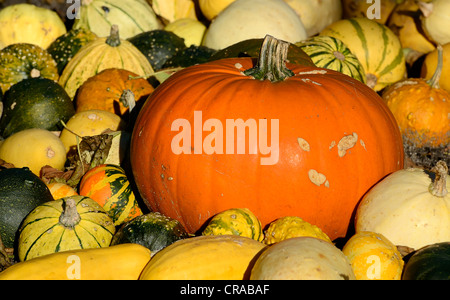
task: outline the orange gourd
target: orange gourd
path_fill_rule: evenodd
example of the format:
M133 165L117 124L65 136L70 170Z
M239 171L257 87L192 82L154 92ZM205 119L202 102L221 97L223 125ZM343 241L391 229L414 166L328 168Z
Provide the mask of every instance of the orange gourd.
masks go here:
M76 96L75 104L77 112L94 109L99 109L108 111L116 114L123 117L129 110L129 102L127 104L126 93L131 91L135 102L145 100L154 89L152 85L144 78L134 73L124 69L112 68L104 70L98 74L90 78L80 87Z
M263 227L278 218L288 215L296 215L322 229L332 240L346 234L353 212L362 195L381 178L403 166L403 150L401 136L394 118L380 97L366 85L341 73L330 70L285 63L288 46L283 42L268 37L264 40L260 58L255 69L251 58L231 58L192 66L179 71L161 84L144 104L136 121L131 141L130 157L133 174L141 196L150 208L178 220L191 232L196 232L212 215L233 207L246 207L259 217Z

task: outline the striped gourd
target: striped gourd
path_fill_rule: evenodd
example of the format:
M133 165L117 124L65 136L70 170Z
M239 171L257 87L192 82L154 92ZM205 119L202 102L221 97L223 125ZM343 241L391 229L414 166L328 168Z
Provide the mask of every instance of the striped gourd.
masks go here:
M146 0L82 0L82 4L79 11L79 19L75 20L73 28L83 28L88 29L100 37L105 37L109 35L110 26L115 23L121 28L122 36L125 40L140 33L157 29L162 28L162 25L159 21L153 9Z
M358 59L342 41L336 38L329 36L315 36L295 44L309 55L316 66L319 67L334 70L340 72L364 83L366 83L366 77L364 68Z
M387 26L363 17L343 19L330 25L321 32L320 35L331 36L340 39L357 57L365 69L367 85L376 91L380 91L385 87L398 81L404 78L406 71L406 65L402 47L399 39Z
M119 225L143 214L136 199L124 170L120 166L109 164L102 164L90 169L81 179L79 187L79 194L89 197L96 201L108 214L113 220L115 225Z
M94 201L87 197L77 195L62 198L57 200L47 202L40 205L30 212L24 220L19 230L18 253L19 259L23 261L49 254L70 250L108 247L115 232L115 227L111 219L103 209Z
M74 188L67 184L60 182L52 182L47 184L48 189L49 187L50 192L55 200L58 199L70 196L78 195L77 191Z
M263 235L261 224L257 217L247 208L232 208L234 209L229 209L215 215L209 222L203 231L201 235L236 235L248 237L258 241L262 241L264 236Z
M82 47L68 63L64 69L59 80L59 84L64 87L71 98L73 99L79 87L88 79L106 69L113 68L124 69L146 78L155 72L145 56L130 42L119 37L119 27L114 24L111 28L111 33L109 37L98 38Z

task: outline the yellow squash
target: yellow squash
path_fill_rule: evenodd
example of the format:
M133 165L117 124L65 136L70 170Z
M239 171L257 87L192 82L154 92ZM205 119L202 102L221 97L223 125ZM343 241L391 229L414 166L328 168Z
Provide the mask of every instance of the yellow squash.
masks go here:
M143 280L241 280L245 278L253 260L260 251L264 249L265 245L250 238L233 235L210 235L208 236L201 236L184 239L176 242L159 251L152 259L142 272L140 279Z
M138 279L141 272L150 260L151 256L150 250L143 246L136 244L122 244L104 248L86 249L60 252L39 257L23 262L17 263L0 273L0 280L67 280L71 279L90 280L134 280Z

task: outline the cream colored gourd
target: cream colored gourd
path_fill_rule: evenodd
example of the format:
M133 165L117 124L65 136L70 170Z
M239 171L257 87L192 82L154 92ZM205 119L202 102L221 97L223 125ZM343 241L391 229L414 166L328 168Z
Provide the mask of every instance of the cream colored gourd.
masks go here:
M44 129L33 128L20 131L10 136L0 144L0 159L13 164L16 168L24 167L28 167L32 172L38 176L40 176L40 171L43 166L48 165L56 169L63 170L66 159L66 153L64 145L58 137L54 133Z
M450 241L450 196L448 192L450 188L450 180L446 164L440 160L434 169L435 175L430 174L419 168L412 168L400 170L390 174L372 188L363 198L357 209L355 222L356 232L369 231L380 233L397 246L406 246L414 249L418 249L426 245L442 242ZM429 177L435 177L434 181Z
M0 49L12 44L21 43L28 43L37 45L44 49L45 49L55 40L60 36L66 33L66 28L63 22L60 18L57 13L49 9L25 3L20 4L10 5L0 10Z
M214 18L223 10L235 0L199 0L198 3L199 3L199 7L202 13L207 19L207 20L211 20Z
M305 28L308 37L315 35L321 31L327 26L341 19L342 15L342 6L341 1L331 0L284 0L287 4L293 8L300 17Z
M314 237L295 237L277 243L267 248L257 259L251 271L250 280L352 280L356 278L347 257L338 248L331 243Z
M193 0L150 0L152 1L147 0L147 2L151 3L154 11L157 15L163 18L169 22L169 23L179 19L185 18L189 18L197 20L195 8L195 4Z
M184 39L185 44L188 48L192 45L199 46L202 42L205 33L207 28L203 23L195 19L189 18L182 18L169 23L164 29L164 30L172 32L178 36Z
M69 280L73 279L88 280L137 280L142 270L149 261L151 257L150 250L143 246L129 243L101 248L95 248L60 252L31 259L27 261L17 263L0 273L0 280Z
M450 42L450 1L446 0L434 0L430 2L419 1L419 5L423 15L422 22L423 28L426 33L431 40L438 44L442 45Z
M306 38L307 34L304 26L300 18L294 10L287 4L283 1L277 0L236 0L221 12L213 21L209 26L205 34L204 39L202 44L210 48L219 50L236 43L244 40L256 38L263 38L268 34L278 39L284 40L293 43L300 41Z
M144 269L140 277L141 280L238 280L245 279L246 273L255 257L266 245L250 238L236 235L209 235L193 237L177 241L163 249L153 256L151 260Z
M78 136L78 142L81 141L81 137L98 135L109 129L112 131L122 130L125 125L123 120L117 115L108 111L100 110L88 110L86 111L78 112L69 119L61 133L60 138L67 152L72 151L77 147L77 134Z
M151 6L144 0L82 0L82 4L79 10L79 19L75 19L73 28L84 28L89 30L94 33L99 37L107 37L110 32L111 25L118 25L120 29L122 38L127 39L143 32L162 28L162 26Z

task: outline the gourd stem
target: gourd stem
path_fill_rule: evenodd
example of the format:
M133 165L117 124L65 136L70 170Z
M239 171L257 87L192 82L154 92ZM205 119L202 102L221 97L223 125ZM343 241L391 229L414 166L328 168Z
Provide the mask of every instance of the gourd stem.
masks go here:
M75 200L72 198L67 198L64 202L64 209L59 219L59 223L68 228L72 228L74 227L80 222L81 218L77 210Z
M282 81L289 77L294 76L294 73L286 67L285 62L286 61L289 47L289 43L284 41L279 40L267 34L262 44L258 61L255 67L244 71L245 75L254 77L255 79L262 80L269 80L272 82Z
M112 47L116 47L120 45L121 43L119 32L119 28L118 25L115 24L111 26L111 29L109 37L106 39L106 43L110 46Z
M125 89L120 98L120 102L126 107L128 107L130 113L132 111L135 106L136 102L134 93L131 90L127 89Z
M439 89L440 87L439 83L443 67L443 49L441 45L439 45L441 44L437 45L438 57L438 62L437 67L434 74L433 75L427 82L432 88Z
M446 196L448 192L446 186L446 182L448 171L448 167L445 162L441 160L437 162L435 167L432 170L435 174L436 177L430 187L430 190L431 194L437 197L444 197Z

